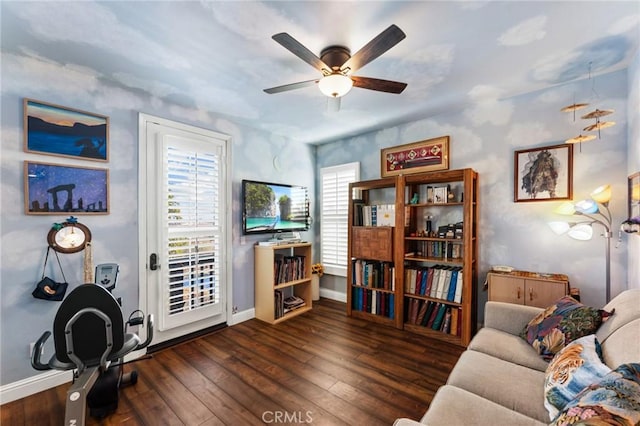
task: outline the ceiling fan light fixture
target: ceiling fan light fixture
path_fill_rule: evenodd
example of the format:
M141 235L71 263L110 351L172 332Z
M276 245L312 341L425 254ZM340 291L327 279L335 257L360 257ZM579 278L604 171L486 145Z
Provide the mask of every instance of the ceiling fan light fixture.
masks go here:
M318 85L321 92L325 95L329 97L339 97L343 96L349 92L353 86L353 80L347 76L339 73L334 73L324 77L320 79Z

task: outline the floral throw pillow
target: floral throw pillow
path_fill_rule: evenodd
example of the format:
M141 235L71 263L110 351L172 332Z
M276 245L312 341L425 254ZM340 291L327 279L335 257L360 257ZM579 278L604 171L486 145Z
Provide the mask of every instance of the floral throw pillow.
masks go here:
M584 389L571 401L565 407L552 422L550 426L565 426L577 424L584 425L608 425L631 426L640 424L640 364L635 362L630 364L623 364L605 376L598 382Z
M520 334L545 360L551 360L555 354L571 342L586 335L593 334L608 317L614 313L586 306L569 296L565 296L557 301L554 305L548 307L533 319L529 323Z
M610 368L602 362L602 353L600 345L595 335L591 334L580 338L572 342L560 351L551 361L546 371L544 388L545 396L544 404L550 416L550 420L554 419L558 413L581 391L588 386L597 382L611 372Z

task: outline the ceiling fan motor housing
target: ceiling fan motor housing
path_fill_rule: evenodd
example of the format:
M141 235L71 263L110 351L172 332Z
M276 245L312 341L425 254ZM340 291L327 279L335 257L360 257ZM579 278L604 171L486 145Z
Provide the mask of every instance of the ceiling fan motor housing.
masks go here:
M351 57L350 53L350 49L343 46L331 46L322 50L320 58L323 62L332 68L331 72L332 71L339 71L341 66Z

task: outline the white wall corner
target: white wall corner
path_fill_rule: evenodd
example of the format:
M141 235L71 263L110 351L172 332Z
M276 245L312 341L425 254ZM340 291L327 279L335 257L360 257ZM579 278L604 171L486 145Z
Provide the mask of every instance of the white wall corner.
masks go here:
M227 325L232 326L238 324L251 319L255 318L255 310L256 309L252 308L247 310L233 314L231 318L231 322Z
M346 293L328 289L320 288L320 295L321 297L341 302L346 303L347 301L347 297Z

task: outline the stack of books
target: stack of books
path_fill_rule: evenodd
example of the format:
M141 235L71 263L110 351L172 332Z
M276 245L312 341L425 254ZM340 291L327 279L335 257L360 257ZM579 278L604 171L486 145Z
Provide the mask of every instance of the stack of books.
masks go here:
M303 299L297 296L288 296L290 297L285 298L283 303L284 305L284 313L294 310L303 306L305 306L305 303Z

